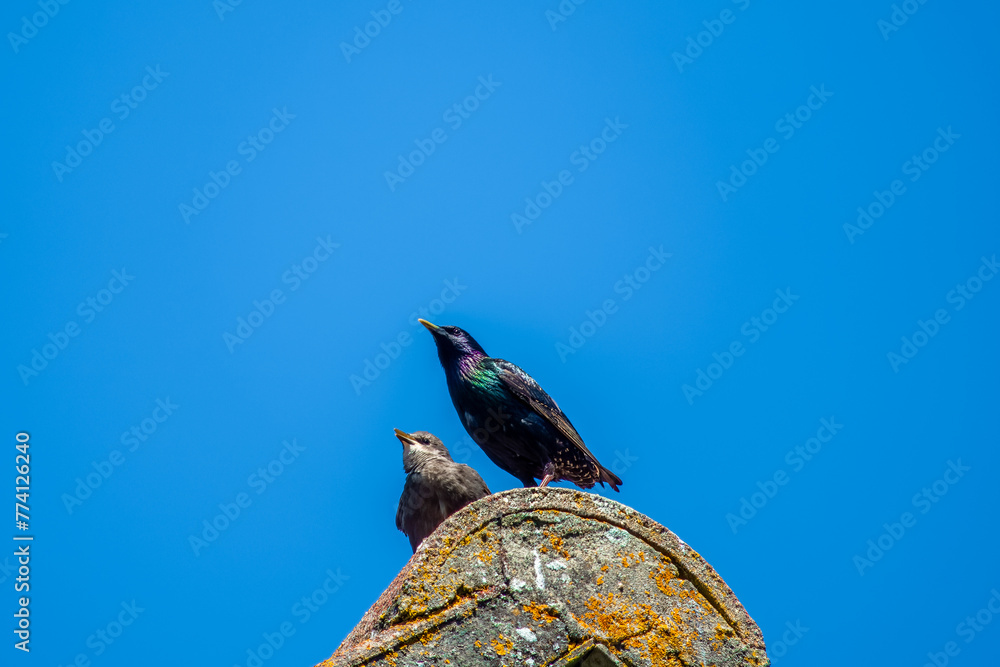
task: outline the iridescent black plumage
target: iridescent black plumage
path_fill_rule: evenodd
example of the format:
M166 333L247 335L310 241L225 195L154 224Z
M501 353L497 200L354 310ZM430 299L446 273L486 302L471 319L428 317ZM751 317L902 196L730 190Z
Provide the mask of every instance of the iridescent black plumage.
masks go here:
M434 531L438 525L455 512L476 500L490 494L488 487L476 471L467 465L454 462L447 449L437 437L427 432L419 431L410 434L395 428L396 435L403 445L403 463L407 476L397 509L396 522L397 528L407 535L414 553L422 541Z
M464 330L451 326L439 327L420 319L433 335L453 403L466 430L494 463L516 477L527 487L536 486L536 477L545 486L549 481L567 480L583 488L591 488L596 483L607 483L616 491L622 482L615 474L602 466L584 444L578 433L553 399L524 371L508 361L489 357L478 343Z

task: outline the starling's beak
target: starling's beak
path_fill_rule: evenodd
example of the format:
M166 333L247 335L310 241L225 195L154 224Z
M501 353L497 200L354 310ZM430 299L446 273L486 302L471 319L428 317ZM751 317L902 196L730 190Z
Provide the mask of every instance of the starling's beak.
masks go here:
M396 428L394 430L396 437L400 440L404 447L411 445L417 442L406 432Z
M423 319L419 319L417 320L433 334L442 334L444 333L439 326L433 324Z

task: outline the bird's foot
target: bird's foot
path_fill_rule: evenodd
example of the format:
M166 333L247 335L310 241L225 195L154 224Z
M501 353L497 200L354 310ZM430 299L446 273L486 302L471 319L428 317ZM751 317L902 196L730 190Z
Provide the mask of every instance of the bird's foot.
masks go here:
M549 483L555 479L555 474L546 474L539 485L539 488L546 487Z

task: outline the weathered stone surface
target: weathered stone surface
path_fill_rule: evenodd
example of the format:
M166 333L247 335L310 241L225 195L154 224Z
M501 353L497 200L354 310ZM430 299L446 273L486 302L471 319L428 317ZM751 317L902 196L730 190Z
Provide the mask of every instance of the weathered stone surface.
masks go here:
M761 633L730 589L703 558L664 527L620 503L585 492L555 488L511 490L483 498L450 517L424 543L324 666L471 667L481 665L586 667L633 666L769 666Z

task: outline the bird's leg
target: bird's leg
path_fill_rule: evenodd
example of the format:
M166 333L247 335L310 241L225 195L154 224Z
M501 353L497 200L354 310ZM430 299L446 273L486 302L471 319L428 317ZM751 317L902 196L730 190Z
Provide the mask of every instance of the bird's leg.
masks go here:
M555 466L551 462L547 462L543 469L544 476L541 483L540 483L539 487L545 487L551 482L556 480Z

